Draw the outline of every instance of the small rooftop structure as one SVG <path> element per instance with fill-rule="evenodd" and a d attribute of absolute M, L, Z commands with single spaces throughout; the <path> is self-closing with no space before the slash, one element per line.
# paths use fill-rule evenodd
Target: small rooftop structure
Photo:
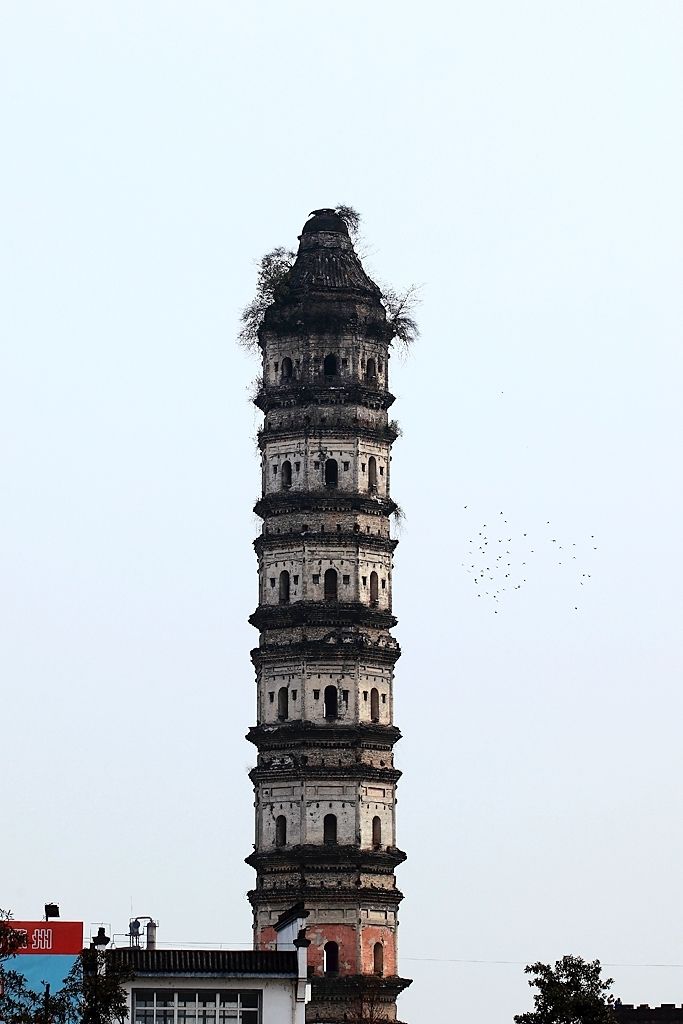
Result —
<path fill-rule="evenodd" d="M 198 1021 L 204 1024 L 224 1024 L 228 1020 L 237 1024 L 305 1024 L 305 1006 L 310 997 L 308 977 L 308 945 L 304 928 L 306 912 L 294 906 L 284 917 L 282 940 L 276 949 L 264 950 L 179 949 L 141 948 L 138 944 L 112 950 L 106 955 L 110 961 L 125 969 L 133 977 L 123 986 L 127 994 L 129 1021 L 133 1024 L 187 1024 Z"/>

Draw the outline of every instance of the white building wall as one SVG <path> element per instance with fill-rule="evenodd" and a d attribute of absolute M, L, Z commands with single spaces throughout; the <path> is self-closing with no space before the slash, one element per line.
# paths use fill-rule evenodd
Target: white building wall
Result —
<path fill-rule="evenodd" d="M 261 1020 L 262 1024 L 296 1024 L 296 979 L 292 977 L 268 977 L 252 975 L 208 977 L 204 975 L 178 976 L 165 974 L 157 976 L 145 976 L 139 977 L 123 986 L 127 994 L 128 1016 L 132 1022 L 132 989 L 160 989 L 178 991 L 247 990 L 260 992 L 262 1008 Z"/>

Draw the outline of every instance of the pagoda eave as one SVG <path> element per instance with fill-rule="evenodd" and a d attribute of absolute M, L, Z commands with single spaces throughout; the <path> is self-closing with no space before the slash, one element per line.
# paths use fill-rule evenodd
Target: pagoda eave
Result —
<path fill-rule="evenodd" d="M 292 381 L 285 384 L 262 387 L 254 397 L 253 402 L 262 412 L 267 413 L 274 409 L 288 408 L 295 405 L 304 407 L 334 404 L 355 404 L 366 408 L 387 410 L 395 403 L 395 396 L 389 392 L 379 390 L 377 386 L 348 385 L 330 386 L 307 385 Z"/>
<path fill-rule="evenodd" d="M 295 532 L 262 534 L 252 542 L 257 555 L 267 551 L 277 550 L 284 545 L 291 544 L 311 544 L 317 547 L 337 547 L 341 543 L 357 552 L 361 550 L 368 550 L 393 553 L 398 544 L 398 540 L 394 538 L 352 531 L 341 531 L 321 533 L 300 530 Z"/>
<path fill-rule="evenodd" d="M 390 612 L 379 608 L 373 608 L 360 602 L 321 602 L 301 600 L 290 604 L 267 606 L 261 604 L 249 618 L 249 623 L 259 630 L 278 630 L 290 627 L 322 625 L 326 626 L 359 625 L 381 630 L 388 630 L 396 626 L 397 620 Z"/>
<path fill-rule="evenodd" d="M 392 515 L 398 507 L 391 498 L 332 488 L 322 492 L 296 490 L 292 489 L 271 493 L 264 496 L 255 503 L 253 512 L 261 518 L 296 512 L 313 512 L 320 513 L 343 512 L 354 512 L 384 517 Z"/>
<path fill-rule="evenodd" d="M 265 665 L 281 662 L 283 658 L 314 658 L 324 656 L 327 660 L 331 659 L 345 661 L 360 655 L 378 664 L 385 664 L 391 668 L 401 656 L 401 650 L 397 641 L 390 637 L 381 636 L 379 641 L 372 640 L 362 633 L 339 630 L 332 632 L 318 639 L 308 639 L 284 644 L 266 643 L 251 650 L 251 661 L 257 669 Z"/>
<path fill-rule="evenodd" d="M 342 724 L 337 720 L 319 725 L 315 723 L 298 720 L 288 720 L 272 724 L 262 724 L 251 727 L 246 735 L 246 739 L 261 750 L 274 749 L 284 749 L 289 746 L 303 749 L 307 747 L 362 748 L 391 750 L 395 743 L 401 739 L 401 733 L 397 726 L 383 726 L 377 723 L 354 723 Z"/>
<path fill-rule="evenodd" d="M 301 764 L 301 759 L 293 759 L 290 766 L 282 765 L 282 758 L 278 758 L 272 766 L 259 765 L 250 771 L 249 776 L 252 782 L 271 782 L 275 783 L 291 781 L 332 780 L 345 780 L 350 779 L 357 782 L 364 781 L 389 784 L 397 783 L 403 774 L 400 770 L 392 768 L 379 768 L 360 762 L 352 765 L 336 766 Z"/>

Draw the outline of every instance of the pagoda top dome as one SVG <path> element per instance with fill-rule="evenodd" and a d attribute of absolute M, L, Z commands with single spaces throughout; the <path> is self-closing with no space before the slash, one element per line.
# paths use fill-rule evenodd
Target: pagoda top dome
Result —
<path fill-rule="evenodd" d="M 299 249 L 293 264 L 275 290 L 273 303 L 266 309 L 258 336 L 263 344 L 263 331 L 287 332 L 293 330 L 298 333 L 308 330 L 314 332 L 348 330 L 362 322 L 365 330 L 389 340 L 381 290 L 366 273 L 354 248 L 347 224 L 342 216 L 330 207 L 312 211 L 299 236 Z"/>
<path fill-rule="evenodd" d="M 311 233 L 324 231 L 329 232 L 335 232 L 349 237 L 349 233 L 347 225 L 343 218 L 333 209 L 329 208 L 324 208 L 312 211 L 302 229 L 302 235 Z"/>

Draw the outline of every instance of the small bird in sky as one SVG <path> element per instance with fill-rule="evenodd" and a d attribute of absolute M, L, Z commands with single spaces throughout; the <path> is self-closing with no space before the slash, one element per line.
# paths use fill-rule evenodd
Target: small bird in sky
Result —
<path fill-rule="evenodd" d="M 496 537 L 493 528 L 490 539 L 487 532 L 489 525 L 484 523 L 477 534 L 477 543 L 470 539 L 467 563 L 463 561 L 462 566 L 472 577 L 477 585 L 477 596 L 485 596 L 502 607 L 505 593 L 508 589 L 521 591 L 529 582 L 534 583 L 534 579 L 529 580 L 525 577 L 519 580 L 519 570 L 527 567 L 527 559 L 530 554 L 539 554 L 539 558 L 530 562 L 529 567 L 533 566 L 537 577 L 539 571 L 553 572 L 558 568 L 564 569 L 564 560 L 543 558 L 551 552 L 543 547 L 537 553 L 535 548 L 529 548 L 529 530 L 516 532 L 513 524 L 507 537 Z M 561 536 L 549 538 L 546 533 L 544 537 L 556 546 L 554 550 L 561 552 L 567 547 L 571 549 L 566 557 L 575 562 L 584 557 L 588 546 L 576 541 L 569 541 Z M 587 581 L 591 576 L 584 570 L 580 579 L 562 574 L 562 578 L 570 585 L 588 586 Z M 504 511 L 499 509 L 497 523 L 501 518 L 508 534 L 509 522 Z M 490 591 L 479 591 L 479 580 L 493 584 Z M 482 567 L 483 558 L 479 560 L 479 554 L 491 556 L 492 565 Z M 487 553 L 488 544 L 495 545 L 496 541 L 500 545 L 498 555 L 493 555 L 494 548 Z M 547 520 L 546 525 L 551 526 L 553 521 Z M 598 546 L 593 544 L 593 550 L 598 551 Z M 469 562 L 469 558 L 475 558 L 474 563 Z M 595 541 L 595 535 L 590 535 L 591 539 Z M 499 570 L 503 570 L 502 579 Z"/>

